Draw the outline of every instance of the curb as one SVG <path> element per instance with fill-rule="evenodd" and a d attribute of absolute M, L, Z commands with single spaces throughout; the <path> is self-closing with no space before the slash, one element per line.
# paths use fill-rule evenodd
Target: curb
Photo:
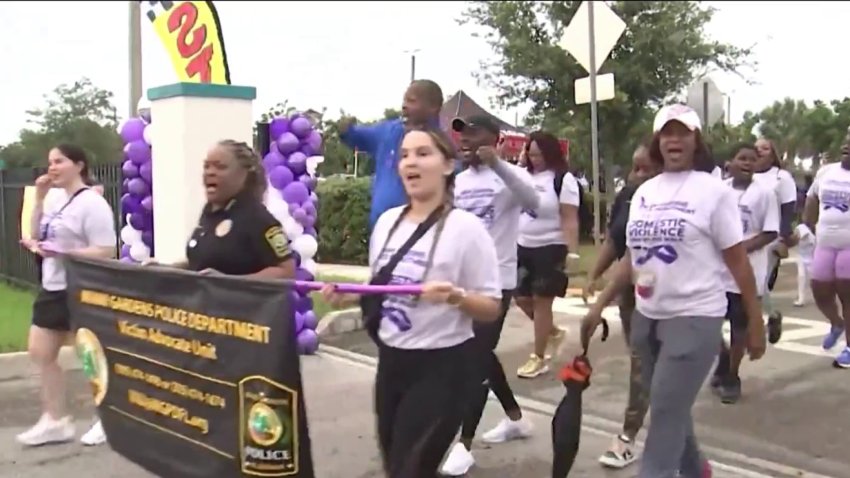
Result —
<path fill-rule="evenodd" d="M 31 361 L 27 352 L 15 352 L 13 353 L 0 354 L 0 382 L 22 379 L 30 377 L 37 374 L 37 370 Z M 63 346 L 59 353 L 59 362 L 64 370 L 78 370 L 82 367 L 77 359 L 74 347 L 70 346 Z"/>
<path fill-rule="evenodd" d="M 317 335 L 321 338 L 347 333 L 363 329 L 363 323 L 359 307 L 352 308 L 334 311 L 327 313 L 319 322 L 316 328 Z"/>

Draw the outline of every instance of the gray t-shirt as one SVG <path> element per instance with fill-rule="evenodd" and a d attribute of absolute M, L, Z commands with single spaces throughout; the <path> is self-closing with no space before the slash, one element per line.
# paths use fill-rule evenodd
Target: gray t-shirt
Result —
<path fill-rule="evenodd" d="M 112 209 L 102 196 L 91 190 L 82 191 L 69 203 L 70 197 L 65 190 L 56 188 L 50 190 L 44 200 L 43 212 L 40 223 L 40 231 L 45 241 L 53 244 L 61 251 L 72 251 L 77 249 L 96 246 L 105 247 L 115 247 L 117 242 Z M 60 257 L 45 258 L 42 264 L 42 287 L 48 291 L 61 291 L 67 288 L 64 260 Z"/>
<path fill-rule="evenodd" d="M 393 271 L 391 284 L 410 285 L 433 281 L 447 281 L 472 293 L 477 293 L 497 299 L 501 297 L 498 262 L 494 243 L 480 219 L 467 211 L 453 209 L 445 220 L 444 227 L 434 252 L 431 268 L 425 273 L 426 265 L 437 227 L 432 227 L 408 252 Z M 404 349 L 437 349 L 459 345 L 473 337 L 473 319 L 452 305 L 430 303 L 409 295 L 387 295 L 383 304 L 383 315 L 379 335 L 387 346 Z M 369 250 L 370 264 L 373 271 L 379 270 L 416 230 L 418 225 L 403 218 L 387 243 L 390 230 L 405 207 L 397 207 L 384 212 L 379 218 L 372 233 Z M 386 250 L 381 250 L 386 242 Z"/>

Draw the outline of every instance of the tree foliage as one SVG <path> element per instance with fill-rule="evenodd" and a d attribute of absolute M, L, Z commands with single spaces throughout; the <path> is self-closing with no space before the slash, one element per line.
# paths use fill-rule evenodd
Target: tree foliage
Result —
<path fill-rule="evenodd" d="M 614 73 L 617 93 L 614 99 L 599 103 L 600 155 L 604 162 L 626 162 L 636 144 L 650 129 L 652 114 L 659 104 L 680 94 L 695 78 L 709 70 L 737 71 L 749 64 L 750 50 L 713 41 L 706 37 L 704 29 L 715 11 L 696 2 L 618 1 L 608 3 L 628 27 L 599 73 Z M 571 139 L 571 157 L 581 163 L 589 158 L 590 130 L 589 125 L 590 105 L 575 105 L 574 81 L 588 74 L 558 43 L 562 34 L 580 5 L 580 1 L 529 2 L 524 1 L 472 1 L 461 22 L 484 28 L 485 37 L 498 57 L 493 61 L 482 64 L 481 80 L 497 90 L 497 102 L 508 107 L 530 102 L 531 108 L 527 122 Z"/>
<path fill-rule="evenodd" d="M 31 167 L 44 165 L 50 148 L 61 143 L 73 143 L 86 150 L 92 163 L 99 164 L 120 161 L 123 146 L 117 131 L 118 120 L 112 92 L 96 87 L 87 77 L 70 84 L 58 85 L 50 94 L 45 95 L 45 105 L 27 112 L 29 127 L 20 132 L 19 141 L 0 147 L 0 159 L 4 162 L 6 167 Z"/>

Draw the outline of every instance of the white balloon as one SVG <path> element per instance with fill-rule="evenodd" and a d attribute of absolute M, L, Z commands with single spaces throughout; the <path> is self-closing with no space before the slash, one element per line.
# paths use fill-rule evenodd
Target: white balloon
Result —
<path fill-rule="evenodd" d="M 150 258 L 150 249 L 143 242 L 139 241 L 131 245 L 129 252 L 130 257 L 135 260 L 140 262 L 146 259 Z"/>
<path fill-rule="evenodd" d="M 140 231 L 136 230 L 128 224 L 121 229 L 120 235 L 121 239 L 124 244 L 131 245 L 142 242 L 142 235 Z"/>
<path fill-rule="evenodd" d="M 301 268 L 309 272 L 315 276 L 318 268 L 317 263 L 312 259 L 305 259 L 307 260 L 302 259 L 301 264 Z"/>
<path fill-rule="evenodd" d="M 268 211 L 280 222 L 286 232 L 285 222 L 290 216 L 288 206 L 286 202 L 282 197 L 280 192 L 273 187 L 267 182 L 267 189 L 264 199 L 264 203 Z"/>
<path fill-rule="evenodd" d="M 149 124 L 144 128 L 143 133 L 143 138 L 146 144 L 151 145 L 152 145 L 153 130 L 152 132 L 153 124 Z"/>
<path fill-rule="evenodd" d="M 302 225 L 297 222 L 293 217 L 287 217 L 282 221 L 282 225 L 286 234 L 290 240 L 290 241 L 294 240 L 303 235 L 304 229 Z"/>
<path fill-rule="evenodd" d="M 319 164 L 321 164 L 324 160 L 324 156 L 314 156 L 307 158 L 306 162 L 307 172 L 311 177 L 315 177 L 317 168 Z"/>
<path fill-rule="evenodd" d="M 309 235 L 303 234 L 293 240 L 292 239 L 291 248 L 297 252 L 301 256 L 302 260 L 312 259 L 316 254 L 318 246 L 316 239 Z"/>

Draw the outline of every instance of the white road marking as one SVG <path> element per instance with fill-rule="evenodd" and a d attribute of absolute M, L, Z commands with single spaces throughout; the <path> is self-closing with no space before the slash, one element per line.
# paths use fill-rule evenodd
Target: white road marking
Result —
<path fill-rule="evenodd" d="M 827 476 L 802 470 L 783 464 L 747 456 L 727 450 L 702 445 L 701 447 L 710 454 L 724 459 L 770 472 L 772 474 L 765 474 L 754 470 L 715 461 L 711 464 L 717 469 L 741 478 L 775 478 L 779 475 L 798 478 L 832 478 Z M 377 364 L 377 358 L 322 344 L 319 348 L 318 355 L 369 370 L 374 370 Z M 601 436 L 610 437 L 621 429 L 621 424 L 602 417 L 584 413 L 583 417 L 582 431 Z M 521 396 L 516 396 L 517 401 L 521 408 L 547 416 L 552 416 L 556 408 L 553 404 Z M 642 447 L 644 443 L 638 439 L 637 444 Z M 591 426 L 586 423 L 593 423 L 598 426 Z"/>
<path fill-rule="evenodd" d="M 784 325 L 793 325 L 797 328 L 790 330 L 784 330 L 780 342 L 772 347 L 783 351 L 803 354 L 818 357 L 834 357 L 844 344 L 841 339 L 833 351 L 824 351 L 821 346 L 802 342 L 822 338 L 830 331 L 830 324 L 825 320 L 815 320 L 786 316 L 782 319 Z M 568 297 L 556 299 L 553 305 L 554 312 L 580 317 L 586 314 L 588 307 L 580 297 Z M 619 312 L 617 307 L 609 306 L 604 310 L 603 314 L 610 322 L 612 329 L 619 326 Z M 729 326 L 725 323 L 724 328 L 725 333 L 729 334 Z"/>

